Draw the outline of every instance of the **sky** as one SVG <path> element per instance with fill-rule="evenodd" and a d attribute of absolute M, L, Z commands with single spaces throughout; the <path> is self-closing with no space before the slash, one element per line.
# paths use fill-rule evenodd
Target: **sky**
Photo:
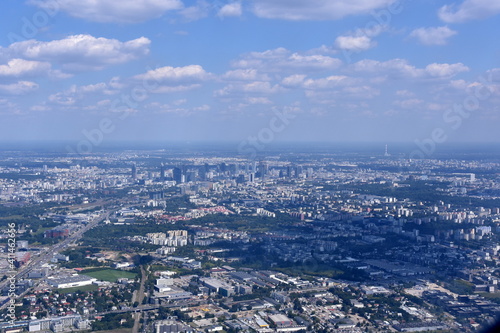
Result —
<path fill-rule="evenodd" d="M 425 148 L 446 142 L 500 142 L 500 42 L 500 2 L 486 0 L 216 0 L 2 0 L 0 6 L 0 141 L 67 140 L 80 142 L 75 148 L 85 151 L 109 141 L 233 141 L 259 149 L 273 142 L 289 141 L 362 142 L 412 142 Z"/>

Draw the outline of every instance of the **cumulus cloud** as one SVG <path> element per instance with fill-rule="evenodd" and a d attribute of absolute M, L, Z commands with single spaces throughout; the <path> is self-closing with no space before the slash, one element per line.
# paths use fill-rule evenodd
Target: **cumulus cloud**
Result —
<path fill-rule="evenodd" d="M 334 1 L 328 0 L 311 0 L 307 1 L 297 0 L 253 0 L 252 9 L 255 14 L 259 17 L 266 18 L 293 20 L 336 20 L 351 15 L 366 14 L 373 10 L 385 7 L 395 2 L 397 0 L 338 0 Z"/>
<path fill-rule="evenodd" d="M 500 13 L 500 2 L 495 0 L 465 0 L 459 5 L 454 4 L 450 5 L 446 5 L 440 8 L 438 12 L 439 18 L 443 21 L 449 23 L 460 23 L 472 20 L 481 19 L 496 15 Z"/>
<path fill-rule="evenodd" d="M 234 84 L 230 84 L 221 89 L 215 91 L 214 94 L 217 97 L 231 97 L 251 94 L 254 95 L 268 95 L 277 93 L 283 91 L 283 88 L 277 84 L 273 85 L 269 82 L 265 81 L 254 81 L 254 82 Z"/>
<path fill-rule="evenodd" d="M 341 86 L 345 86 L 351 84 L 353 81 L 346 76 L 329 76 L 329 77 L 317 79 L 310 79 L 306 80 L 303 84 L 304 88 L 309 89 L 326 89 L 333 88 Z"/>
<path fill-rule="evenodd" d="M 409 64 L 407 60 L 401 59 L 393 59 L 388 61 L 382 62 L 374 60 L 367 59 L 359 61 L 353 64 L 352 68 L 357 72 L 363 72 L 379 74 L 388 74 L 392 76 L 414 77 L 418 77 L 422 71 Z"/>
<path fill-rule="evenodd" d="M 120 91 L 113 88 L 114 85 L 113 80 L 109 83 L 102 82 L 94 84 L 85 85 L 81 86 L 73 85 L 69 88 L 67 90 L 50 95 L 48 99 L 52 104 L 56 104 L 64 106 L 74 105 L 76 102 L 85 98 L 91 94 L 94 95 L 98 94 L 105 95 L 114 95 Z"/>
<path fill-rule="evenodd" d="M 156 93 L 172 93 L 183 92 L 195 89 L 201 87 L 201 84 L 185 84 L 187 85 L 167 86 L 160 86 L 156 88 L 151 90 L 151 92 Z"/>
<path fill-rule="evenodd" d="M 43 73 L 47 73 L 51 68 L 50 63 L 45 62 L 33 61 L 29 61 L 22 59 L 16 58 L 9 61 L 4 65 L 0 65 L 0 76 L 14 77 L 29 76 L 38 75 Z"/>
<path fill-rule="evenodd" d="M 15 83 L 9 84 L 4 84 L 0 85 L 0 92 L 13 95 L 19 95 L 29 93 L 37 90 L 39 86 L 35 82 L 27 81 L 20 81 Z"/>
<path fill-rule="evenodd" d="M 447 63 L 441 64 L 434 63 L 427 66 L 426 65 L 425 72 L 433 77 L 450 77 L 462 72 L 466 72 L 469 71 L 469 68 L 461 63 L 451 64 L 445 64 Z"/>
<path fill-rule="evenodd" d="M 328 56 L 318 54 L 308 55 L 298 53 L 294 53 L 284 48 L 276 48 L 278 49 L 269 50 L 262 52 L 252 52 L 244 55 L 238 60 L 233 62 L 233 66 L 239 68 L 254 68 L 269 72 L 278 72 L 285 73 L 288 71 L 317 71 L 337 69 L 343 63 L 339 59 Z"/>
<path fill-rule="evenodd" d="M 275 85 L 273 86 L 268 82 L 256 81 L 244 85 L 242 86 L 242 90 L 246 92 L 257 93 L 274 93 L 280 91 L 280 89 L 279 85 Z"/>
<path fill-rule="evenodd" d="M 108 66 L 127 62 L 136 59 L 149 53 L 150 39 L 143 37 L 125 42 L 119 41 L 115 39 L 97 38 L 90 35 L 73 35 L 60 40 L 55 40 L 47 42 L 34 40 L 30 40 L 13 43 L 7 48 L 0 48 L 0 54 L 11 57 L 42 61 L 61 64 L 63 69 L 71 71 L 98 70 Z"/>
<path fill-rule="evenodd" d="M 186 21 L 190 22 L 191 21 L 195 21 L 204 18 L 208 16 L 210 11 L 210 4 L 203 0 L 198 0 L 196 4 L 192 6 L 187 7 L 181 10 L 179 13 Z"/>
<path fill-rule="evenodd" d="M 168 93 L 181 92 L 199 88 L 202 82 L 214 76 L 210 73 L 206 72 L 200 65 L 190 65 L 189 66 L 179 67 L 175 67 L 167 66 L 148 71 L 148 72 L 134 76 L 133 79 L 145 83 L 148 91 L 155 93 Z"/>
<path fill-rule="evenodd" d="M 222 7 L 218 12 L 218 16 L 223 17 L 238 17 L 242 15 L 242 7 L 241 3 L 237 2 L 227 4 Z"/>
<path fill-rule="evenodd" d="M 419 40 L 421 44 L 428 45 L 445 45 L 449 38 L 457 34 L 457 32 L 451 29 L 446 26 L 441 27 L 419 28 L 412 31 L 409 37 L 413 37 Z"/>
<path fill-rule="evenodd" d="M 375 45 L 372 41 L 368 36 L 361 36 L 357 37 L 353 36 L 338 36 L 335 41 L 335 45 L 340 49 L 352 51 L 361 51 L 369 49 Z"/>
<path fill-rule="evenodd" d="M 270 100 L 266 97 L 248 97 L 244 100 L 248 103 L 251 104 L 273 104 L 271 100 Z"/>
<path fill-rule="evenodd" d="M 407 90 L 400 90 L 396 91 L 396 93 L 397 96 L 406 97 L 412 97 L 416 95 L 412 92 Z"/>
<path fill-rule="evenodd" d="M 397 106 L 401 108 L 408 109 L 414 108 L 424 103 L 424 101 L 420 99 L 413 98 L 413 99 L 398 100 L 393 102 L 393 105 Z"/>
<path fill-rule="evenodd" d="M 190 108 L 186 107 L 182 107 L 174 106 L 168 104 L 164 104 L 156 102 L 153 102 L 146 105 L 145 108 L 152 110 L 157 113 L 167 113 L 176 114 L 182 116 L 188 116 L 196 113 L 209 111 L 212 107 L 210 105 L 206 104 Z"/>
<path fill-rule="evenodd" d="M 368 99 L 373 98 L 376 96 L 380 95 L 380 90 L 370 86 L 366 85 L 361 85 L 363 86 L 354 86 L 346 87 L 342 89 L 342 94 L 343 96 L 348 95 L 352 98 L 353 97 L 363 99 Z"/>
<path fill-rule="evenodd" d="M 247 69 L 238 69 L 229 71 L 225 73 L 222 77 L 222 78 L 227 80 L 244 81 L 256 81 L 254 80 L 266 81 L 270 80 L 269 76 L 266 74 L 260 74 L 257 70 L 249 68 Z"/>
<path fill-rule="evenodd" d="M 285 77 L 281 82 L 283 86 L 289 87 L 293 87 L 300 86 L 304 81 L 307 76 L 302 74 L 295 74 Z"/>
<path fill-rule="evenodd" d="M 335 45 L 338 49 L 350 51 L 354 52 L 358 52 L 363 51 L 376 46 L 376 42 L 373 41 L 372 38 L 377 36 L 388 29 L 388 26 L 379 24 L 372 27 L 368 27 L 364 29 L 357 29 L 348 33 L 349 34 L 337 37 L 335 41 Z"/>
<path fill-rule="evenodd" d="M 208 79 L 211 75 L 204 70 L 202 66 L 196 65 L 190 65 L 183 67 L 173 67 L 167 66 L 151 70 L 143 74 L 137 75 L 134 78 L 138 80 L 145 80 L 153 82 L 157 82 L 159 84 L 175 83 L 184 82 L 197 82 L 202 81 Z"/>
<path fill-rule="evenodd" d="M 122 0 L 118 1 L 114 0 L 57 0 L 57 8 L 71 16 L 91 21 L 100 22 L 137 23 L 160 17 L 167 11 L 172 10 L 180 9 L 184 6 L 180 0 Z M 49 10 L 54 10 L 54 0 L 31 0 L 30 3 L 42 8 Z"/>
<path fill-rule="evenodd" d="M 435 63 L 427 65 L 425 69 L 421 69 L 409 64 L 407 60 L 401 59 L 394 59 L 384 62 L 373 60 L 363 60 L 353 64 L 352 69 L 356 72 L 362 72 L 378 74 L 385 74 L 393 77 L 408 78 L 447 78 L 463 72 L 469 71 L 468 67 L 461 63 L 450 64 L 444 63 L 441 64 Z"/>

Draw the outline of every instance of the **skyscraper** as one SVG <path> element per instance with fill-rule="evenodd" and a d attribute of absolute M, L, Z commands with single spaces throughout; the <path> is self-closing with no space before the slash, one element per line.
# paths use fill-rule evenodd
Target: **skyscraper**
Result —
<path fill-rule="evenodd" d="M 133 180 L 137 179 L 137 169 L 135 164 L 133 164 L 131 168 L 131 176 Z"/>
<path fill-rule="evenodd" d="M 161 180 L 165 180 L 166 178 L 166 169 L 164 163 L 161 163 L 160 170 L 160 176 Z"/>
<path fill-rule="evenodd" d="M 182 175 L 183 177 L 182 171 L 179 167 L 175 167 L 173 170 L 173 178 L 176 183 L 179 184 L 183 182 Z"/>

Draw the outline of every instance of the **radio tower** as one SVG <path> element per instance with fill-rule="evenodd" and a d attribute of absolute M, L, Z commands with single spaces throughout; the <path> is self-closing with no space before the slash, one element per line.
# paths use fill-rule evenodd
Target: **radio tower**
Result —
<path fill-rule="evenodd" d="M 385 147 L 385 151 L 384 155 L 385 157 L 389 157 L 390 155 L 388 152 L 388 146 L 386 143 Z"/>

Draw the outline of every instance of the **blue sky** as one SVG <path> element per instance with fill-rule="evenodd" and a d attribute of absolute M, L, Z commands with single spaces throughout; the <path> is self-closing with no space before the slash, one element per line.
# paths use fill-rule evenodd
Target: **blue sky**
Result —
<path fill-rule="evenodd" d="M 272 141 L 391 142 L 410 142 L 430 140 L 448 142 L 500 142 L 500 45 L 498 41 L 500 26 L 500 2 L 481 0 L 307 0 L 220 0 L 216 1 L 160 0 L 5 0 L 0 3 L 2 18 L 0 40 L 0 141 L 34 140 L 86 140 L 99 144 L 108 140 L 173 141 L 244 141 L 254 136 L 266 144 Z"/>

